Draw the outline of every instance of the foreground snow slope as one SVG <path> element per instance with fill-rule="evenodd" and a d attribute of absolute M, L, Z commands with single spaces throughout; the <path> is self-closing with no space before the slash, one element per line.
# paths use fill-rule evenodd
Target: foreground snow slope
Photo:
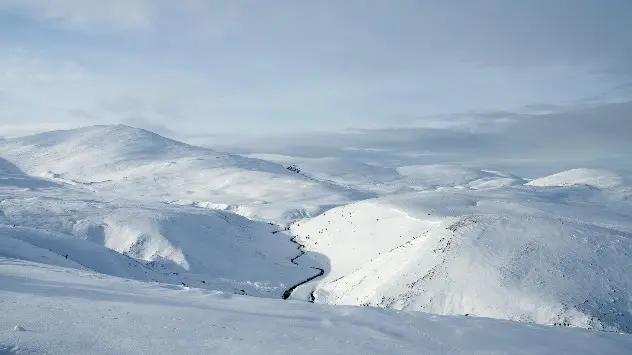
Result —
<path fill-rule="evenodd" d="M 549 327 L 470 317 L 450 317 L 353 307 L 335 307 L 240 296 L 159 284 L 151 284 L 110 277 L 90 272 L 0 257 L 0 354 L 25 355 L 120 354 L 305 354 L 574 354 L 629 354 L 632 349 L 632 336 L 613 333 L 603 333 L 559 327 Z"/>
<path fill-rule="evenodd" d="M 267 161 L 218 152 L 177 142 L 147 131 L 122 125 L 114 126 L 95 126 L 65 131 L 56 131 L 30 136 L 0 141 L 0 149 L 3 157 L 30 175 L 41 177 L 81 187 L 104 194 L 111 193 L 132 198 L 231 210 L 248 217 L 270 220 L 283 224 L 317 213 L 328 206 L 344 204 L 367 196 L 348 188 L 343 188 L 330 183 L 320 182 L 290 171 L 278 164 Z"/>
<path fill-rule="evenodd" d="M 441 314 L 465 314 L 547 324 L 566 324 L 581 327 L 632 332 L 632 279 L 628 276 L 632 266 L 632 202 L 626 189 L 603 190 L 588 186 L 562 187 L 525 187 L 521 186 L 481 191 L 445 189 L 369 200 L 333 209 L 313 219 L 293 225 L 292 231 L 309 250 L 324 254 L 331 260 L 326 278 L 311 284 L 316 302 L 339 304 L 366 305 L 411 310 L 420 310 Z"/>

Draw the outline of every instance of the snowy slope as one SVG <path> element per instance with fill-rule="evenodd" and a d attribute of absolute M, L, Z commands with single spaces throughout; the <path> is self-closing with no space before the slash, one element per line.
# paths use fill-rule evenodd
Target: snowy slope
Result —
<path fill-rule="evenodd" d="M 113 301 L 125 305 L 125 312 L 152 324 L 144 329 L 144 337 L 162 337 L 162 330 L 151 327 L 162 322 L 177 328 L 171 308 L 176 307 L 196 324 L 221 312 L 224 330 L 235 316 L 248 330 L 248 339 L 235 347 L 294 353 L 296 340 L 282 342 L 288 348 L 258 347 L 255 324 L 286 318 L 286 328 L 313 332 L 314 324 L 307 321 L 314 309 L 334 315 L 351 311 L 267 300 L 225 299 L 236 293 L 271 298 L 312 299 L 317 303 L 375 306 L 452 315 L 469 315 L 628 332 L 632 332 L 632 282 L 627 274 L 632 265 L 632 192 L 626 179 L 609 172 L 579 169 L 531 181 L 500 172 L 448 164 L 384 167 L 338 157 L 314 159 L 268 156 L 279 163 L 222 153 L 170 140 L 147 131 L 124 126 L 97 126 L 75 130 L 54 132 L 0 141 L 0 264 L 6 281 L 0 288 L 0 294 L 17 299 L 28 294 L 39 307 L 68 298 L 85 300 L 103 307 L 91 317 L 103 317 Z M 481 346 L 475 341 L 483 331 L 474 332 L 464 349 L 458 344 L 445 345 L 445 335 L 428 330 L 438 320 L 462 333 L 466 322 L 483 322 L 478 326 L 522 330 L 559 330 L 518 326 L 513 323 L 356 310 L 359 318 L 337 330 L 354 339 L 382 333 L 376 322 L 405 322 L 413 330 L 389 329 L 374 342 L 317 349 L 317 338 L 301 338 L 315 352 L 345 349 L 370 353 L 405 353 L 424 348 L 436 353 L 466 353 Z M 22 334 L 0 331 L 0 354 L 14 352 Z M 118 348 L 104 335 L 90 344 L 110 352 L 132 352 L 134 347 Z M 50 340 L 47 334 L 40 339 L 25 338 L 26 354 Z M 366 318 L 375 319 L 365 334 L 354 333 L 349 327 L 362 325 Z M 515 352 L 513 346 L 493 337 L 495 350 Z M 45 352 L 76 352 L 81 341 L 70 347 L 48 348 Z M 135 307 L 147 300 L 160 316 Z M 126 321 L 120 326 L 128 335 L 135 324 Z M 51 334 L 68 342 L 66 329 Z M 215 300 L 231 304 L 227 312 L 222 305 L 207 306 Z M 14 310 L 10 319 L 32 319 Z M 411 350 L 387 348 L 403 343 L 411 345 Z M 423 340 L 409 332 L 430 336 L 434 341 Z M 188 325 L 185 330 L 198 334 L 202 330 Z M 217 352 L 234 343 L 218 343 Z M 279 230 L 295 221 L 289 233 Z M 140 352 L 155 352 L 146 343 Z M 57 285 L 44 282 L 57 276 Z M 294 163 L 300 172 L 286 169 Z M 109 321 L 101 326 L 118 328 Z M 229 338 L 242 334 L 233 329 Z M 333 337 L 327 329 L 320 336 Z M 49 320 L 59 316 L 48 312 Z"/>
<path fill-rule="evenodd" d="M 35 178 L 24 173 L 18 167 L 6 160 L 0 157 L 0 190 L 19 188 L 17 189 L 46 188 L 53 188 L 59 185 L 49 180 Z"/>
<path fill-rule="evenodd" d="M 476 189 L 483 189 L 496 188 L 524 184 L 524 180 L 516 176 L 499 172 L 486 170 L 482 170 L 447 164 L 433 164 L 431 165 L 425 165 L 405 166 L 397 168 L 398 173 L 403 176 L 406 184 L 423 190 L 450 187 Z"/>
<path fill-rule="evenodd" d="M 27 259 L 41 262 L 43 258 L 55 260 L 61 256 L 81 266 L 104 274 L 146 281 L 158 281 L 225 290 L 244 290 L 247 294 L 270 297 L 280 297 L 287 287 L 305 277 L 307 272 L 288 262 L 297 252 L 285 236 L 272 234 L 276 228 L 267 224 L 248 220 L 240 216 L 229 213 L 182 208 L 177 211 L 170 207 L 154 210 L 142 206 L 105 205 L 92 201 L 88 204 L 82 201 L 52 202 L 42 198 L 25 198 L 4 199 L 0 204 L 3 212 L 0 234 L 4 239 L 27 244 L 38 251 Z M 6 255 L 6 248 L 0 254 Z"/>
<path fill-rule="evenodd" d="M 179 206 L 139 199 L 131 200 L 127 196 L 113 197 L 109 194 L 103 195 L 83 187 L 53 182 L 29 176 L 7 161 L 3 161 L 0 170 L 0 255 L 51 264 L 90 270 L 103 274 L 145 281 L 157 281 L 178 285 L 182 284 L 259 296 L 280 298 L 286 289 L 308 276 L 311 271 L 291 263 L 290 259 L 297 254 L 296 247 L 285 234 L 277 234 L 278 226 L 251 220 L 233 213 L 185 206 Z"/>
<path fill-rule="evenodd" d="M 320 180 L 330 181 L 335 183 L 341 185 L 373 192 L 390 192 L 403 187 L 395 183 L 403 177 L 393 168 L 375 165 L 355 160 L 338 157 L 312 158 L 293 157 L 280 155 L 266 154 L 254 154 L 248 156 L 273 161 L 285 165 L 293 165 L 300 169 L 302 173 Z"/>
<path fill-rule="evenodd" d="M 598 188 L 607 189 L 619 187 L 624 184 L 624 179 L 620 176 L 612 172 L 608 171 L 592 169 L 585 169 L 575 169 L 544 177 L 530 181 L 527 185 L 543 187 L 570 186 L 584 185 Z"/>
<path fill-rule="evenodd" d="M 315 354 L 573 354 L 627 354 L 632 347 L 632 336 L 613 333 L 599 333 L 576 329 L 530 325 L 472 317 L 449 317 L 352 307 L 335 307 L 238 296 L 224 293 L 159 284 L 142 283 L 109 277 L 93 273 L 0 257 L 0 354 L 14 355 L 131 354 Z"/>
<path fill-rule="evenodd" d="M 1 156 L 31 175 L 81 187 L 104 194 L 108 193 L 140 199 L 231 210 L 248 217 L 269 220 L 282 224 L 319 212 L 328 206 L 343 204 L 366 196 L 351 189 L 316 181 L 290 171 L 278 164 L 192 146 L 166 138 L 144 130 L 119 125 L 115 126 L 95 126 L 65 131 L 54 131 L 0 142 Z"/>
<path fill-rule="evenodd" d="M 369 200 L 337 208 L 313 219 L 295 224 L 292 229 L 306 249 L 326 255 L 330 261 L 327 276 L 303 288 L 314 289 L 315 302 L 340 304 L 365 305 L 423 311 L 441 314 L 473 315 L 547 324 L 566 324 L 581 327 L 632 332 L 632 281 L 628 275 L 632 264 L 632 204 L 627 196 L 582 186 L 567 188 L 540 188 L 520 186 L 481 191 L 446 189 Z"/>
<path fill-rule="evenodd" d="M 300 169 L 301 173 L 320 180 L 332 181 L 336 184 L 381 195 L 388 195 L 396 193 L 438 189 L 448 187 L 453 187 L 467 189 L 488 189 L 525 184 L 525 180 L 514 175 L 495 171 L 477 169 L 453 164 L 431 164 L 391 167 L 375 165 L 349 158 L 339 157 L 315 158 L 306 158 L 267 154 L 252 154 L 251 157 L 266 159 L 286 165 L 293 165 Z"/>

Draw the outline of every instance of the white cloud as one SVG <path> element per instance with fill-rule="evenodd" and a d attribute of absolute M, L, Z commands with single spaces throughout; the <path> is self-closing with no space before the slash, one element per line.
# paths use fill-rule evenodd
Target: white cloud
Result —
<path fill-rule="evenodd" d="M 48 131 L 70 129 L 76 128 L 80 126 L 76 122 L 52 121 L 46 121 L 33 123 L 27 125 L 23 124 L 4 124 L 0 123 L 0 138 L 10 138 L 24 136 Z"/>
<path fill-rule="evenodd" d="M 48 59 L 39 57 L 28 51 L 20 48 L 9 48 L 0 46 L 0 83 L 9 83 L 13 85 L 23 83 L 41 83 L 54 82 L 57 84 L 61 82 L 78 82 L 88 74 L 86 70 L 77 62 L 67 59 L 52 61 Z"/>
<path fill-rule="evenodd" d="M 65 121 L 111 123 L 125 121 L 152 123 L 187 133 L 195 132 L 340 130 L 346 128 L 385 128 L 403 120 L 419 128 L 457 130 L 472 132 L 492 130 L 492 120 L 444 114 L 477 110 L 512 110 L 527 104 L 532 112 L 548 112 L 547 104 L 572 104 L 577 100 L 600 95 L 628 97 L 609 90 L 631 80 L 632 71 L 613 72 L 613 63 L 632 63 L 632 54 L 625 30 L 632 13 L 615 6 L 619 0 L 560 0 L 555 2 L 489 1 L 328 1 L 318 2 L 235 0 L 0 0 L 2 16 L 9 16 L 6 26 L 20 36 L 0 38 L 0 98 L 3 104 L 0 122 Z M 23 50 L 6 50 L 19 44 Z"/>
<path fill-rule="evenodd" d="M 236 7 L 232 2 L 223 0 L 182 0 L 178 1 L 162 0 L 6 0 L 0 0 L 0 10 L 11 12 L 27 18 L 70 31 L 111 34 L 176 32 L 185 34 L 192 39 L 204 39 L 220 37 L 232 27 L 236 13 Z"/>
<path fill-rule="evenodd" d="M 455 163 L 479 165 L 502 170 L 518 172 L 517 168 L 540 167 L 545 174 L 582 166 L 608 169 L 632 173 L 632 119 L 632 100 L 626 102 L 593 104 L 570 108 L 561 108 L 545 114 L 494 112 L 444 116 L 443 121 L 454 119 L 455 125 L 439 125 L 432 116 L 428 125 L 421 124 L 422 118 L 403 124 L 394 124 L 388 128 L 357 130 L 350 132 L 286 135 L 269 135 L 261 137 L 211 137 L 205 144 L 217 149 L 246 154 L 276 154 L 318 158 L 336 156 L 394 166 L 440 163 Z M 191 137 L 194 142 L 204 144 L 204 137 Z"/>
<path fill-rule="evenodd" d="M 76 29 L 93 32 L 108 31 L 122 32 L 132 30 L 150 30 L 153 26 L 153 9 L 151 0 L 112 0 L 104 1 L 82 0 L 0 0 L 0 9 L 15 12 L 39 21 L 49 22 L 70 29 Z"/>

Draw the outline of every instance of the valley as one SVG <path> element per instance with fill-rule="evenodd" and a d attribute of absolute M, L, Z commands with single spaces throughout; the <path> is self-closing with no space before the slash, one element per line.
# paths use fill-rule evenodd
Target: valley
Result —
<path fill-rule="evenodd" d="M 140 129 L 120 125 L 80 128 L 0 141 L 0 259 L 2 324 L 5 330 L 0 331 L 0 353 L 37 354 L 42 343 L 52 341 L 60 346 L 44 353 L 66 353 L 81 343 L 50 340 L 78 330 L 69 324 L 28 340 L 29 334 L 40 326 L 33 316 L 20 316 L 25 306 L 49 310 L 53 299 L 59 307 L 85 314 L 82 324 L 95 323 L 116 332 L 144 333 L 150 329 L 115 325 L 120 318 L 151 320 L 175 329 L 226 335 L 226 324 L 237 324 L 233 336 L 247 332 L 252 354 L 271 345 L 255 346 L 251 331 L 266 337 L 282 337 L 272 348 L 280 349 L 291 329 L 319 329 L 293 334 L 318 354 L 317 333 L 341 341 L 360 335 L 338 334 L 338 325 L 376 316 L 375 321 L 401 322 L 413 328 L 404 331 L 397 326 L 357 325 L 368 334 L 379 334 L 380 343 L 354 343 L 354 352 L 367 345 L 373 353 L 393 353 L 383 346 L 399 346 L 397 353 L 413 353 L 422 348 L 439 353 L 463 351 L 462 344 L 447 345 L 443 335 L 427 329 L 428 322 L 468 333 L 467 343 L 481 336 L 479 327 L 498 327 L 500 335 L 518 328 L 535 337 L 586 337 L 608 342 L 584 353 L 599 353 L 610 346 L 620 350 L 630 346 L 632 329 L 632 283 L 627 273 L 632 266 L 632 188 L 627 178 L 605 170 L 575 169 L 530 181 L 507 173 L 442 164 L 381 168 L 335 160 L 303 161 L 274 156 L 275 162 L 186 145 Z M 107 346 L 103 353 L 143 353 L 156 348 L 119 348 L 99 337 L 91 346 Z M 276 331 L 248 328 L 266 318 L 288 320 Z M 226 319 L 223 330 L 192 329 L 193 323 L 205 324 L 218 315 Z M 198 346 L 225 351 L 234 338 Z M 195 309 L 211 318 L 203 320 L 186 309 Z M 15 325 L 29 330 L 21 333 L 6 329 Z M 501 352 L 507 342 L 498 341 L 493 347 Z M 52 309 L 43 316 L 64 318 Z M 86 315 L 87 304 L 95 304 L 97 310 Z M 341 352 L 346 345 L 337 344 L 331 353 Z M 181 316 L 168 311 L 175 306 Z M 177 325 L 180 316 L 187 326 Z M 474 349 L 483 343 L 469 343 Z"/>

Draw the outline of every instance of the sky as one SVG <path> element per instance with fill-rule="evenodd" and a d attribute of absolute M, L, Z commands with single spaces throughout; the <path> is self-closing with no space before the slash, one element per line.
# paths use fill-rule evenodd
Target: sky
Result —
<path fill-rule="evenodd" d="M 632 99 L 632 2 L 628 0 L 441 0 L 345 0 L 300 1 L 288 0 L 109 0 L 0 0 L 0 135 L 7 136 L 86 125 L 123 123 L 174 136 L 233 134 L 269 134 L 393 129 L 410 126 L 449 130 L 486 126 L 486 112 L 530 113 L 582 107 L 589 103 Z"/>
<path fill-rule="evenodd" d="M 479 169 L 489 169 L 512 173 L 527 178 L 534 178 L 576 168 L 606 169 L 632 178 L 632 101 L 589 103 L 556 111 L 523 113 L 499 112 L 449 115 L 443 118 L 454 125 L 427 124 L 427 120 L 423 120 L 421 125 L 410 125 L 399 127 L 296 134 L 215 136 L 211 139 L 205 135 L 189 137 L 199 144 L 222 151 L 258 156 L 273 154 L 276 161 L 293 161 L 292 157 L 300 157 L 308 159 L 333 158 L 358 161 L 378 166 L 395 168 L 402 166 L 433 164 L 451 164 Z"/>

